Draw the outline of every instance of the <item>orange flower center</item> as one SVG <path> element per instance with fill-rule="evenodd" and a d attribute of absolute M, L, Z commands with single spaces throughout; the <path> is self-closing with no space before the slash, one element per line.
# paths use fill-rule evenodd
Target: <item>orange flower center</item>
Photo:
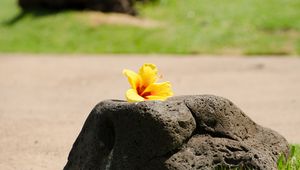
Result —
<path fill-rule="evenodd" d="M 139 86 L 138 85 L 137 90 L 138 95 L 146 99 L 148 99 L 148 96 L 151 96 L 152 93 L 150 92 L 145 92 L 146 87 L 144 86 Z"/>

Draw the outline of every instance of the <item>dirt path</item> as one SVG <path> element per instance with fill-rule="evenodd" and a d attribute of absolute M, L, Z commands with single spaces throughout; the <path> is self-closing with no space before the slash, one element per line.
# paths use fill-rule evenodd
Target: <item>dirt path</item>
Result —
<path fill-rule="evenodd" d="M 177 57 L 168 57 L 118 56 L 37 56 L 5 55 L 1 54 L 0 59 L 0 170 L 51 170 L 62 169 L 66 161 L 68 153 L 88 114 L 95 104 L 104 99 L 123 99 L 124 93 L 128 86 L 127 81 L 122 74 L 122 68 L 137 69 L 143 62 L 151 62 L 157 64 L 164 79 L 172 82 L 176 95 L 189 94 L 213 94 L 229 98 L 247 113 L 253 120 L 262 125 L 273 129 L 285 136 L 290 143 L 300 143 L 300 58 L 276 58 L 270 57 L 266 58 L 216 57 L 191 57 L 187 56 Z"/>

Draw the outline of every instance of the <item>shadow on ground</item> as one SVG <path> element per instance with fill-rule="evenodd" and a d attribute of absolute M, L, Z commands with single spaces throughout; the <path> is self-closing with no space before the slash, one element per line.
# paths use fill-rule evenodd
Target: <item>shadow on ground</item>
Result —
<path fill-rule="evenodd" d="M 53 15 L 62 12 L 69 11 L 67 10 L 60 10 L 42 9 L 30 9 L 26 10 L 23 10 L 21 11 L 17 14 L 11 18 L 10 18 L 2 23 L 3 25 L 7 26 L 11 26 L 17 23 L 22 20 L 28 16 L 32 16 L 38 18 L 38 17 L 42 17 L 50 15 Z"/>

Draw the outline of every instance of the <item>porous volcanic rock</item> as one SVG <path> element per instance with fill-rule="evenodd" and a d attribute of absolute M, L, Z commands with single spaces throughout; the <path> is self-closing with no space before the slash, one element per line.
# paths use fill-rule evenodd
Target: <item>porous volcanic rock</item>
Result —
<path fill-rule="evenodd" d="M 289 152 L 289 146 L 287 141 L 280 135 L 274 131 L 260 126 L 255 123 L 230 101 L 224 98 L 211 95 L 198 95 L 194 96 L 185 96 L 173 97 L 165 101 L 150 101 L 135 103 L 129 103 L 124 101 L 114 100 L 107 100 L 100 103 L 93 109 L 86 121 L 69 155 L 68 162 L 63 170 L 176 170 L 213 169 L 220 166 L 227 167 L 247 167 L 255 169 L 276 169 L 276 163 L 281 152 L 287 156 Z"/>
<path fill-rule="evenodd" d="M 18 0 L 18 3 L 21 8 L 25 10 L 32 9 L 52 9 L 56 10 L 69 9 L 87 9 L 106 12 L 117 12 L 130 14 L 135 15 L 136 11 L 134 7 L 134 0 Z"/>

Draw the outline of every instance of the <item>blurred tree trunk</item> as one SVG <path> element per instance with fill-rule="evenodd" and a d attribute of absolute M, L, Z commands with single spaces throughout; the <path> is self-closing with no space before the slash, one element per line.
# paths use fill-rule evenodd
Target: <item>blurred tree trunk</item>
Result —
<path fill-rule="evenodd" d="M 134 15 L 136 14 L 136 10 L 134 8 L 134 4 L 135 0 L 19 0 L 18 2 L 20 7 L 25 10 L 32 9 L 37 9 L 42 8 L 59 10 L 66 9 L 87 9 L 100 11 L 107 12 L 116 12 L 125 13 L 129 14 Z"/>

